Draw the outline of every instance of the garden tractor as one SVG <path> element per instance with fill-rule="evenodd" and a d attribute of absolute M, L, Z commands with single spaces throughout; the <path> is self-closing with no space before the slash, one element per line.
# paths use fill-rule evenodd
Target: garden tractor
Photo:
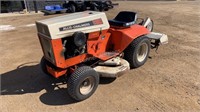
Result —
<path fill-rule="evenodd" d="M 57 78 L 65 77 L 67 84 L 67 90 L 70 96 L 77 101 L 81 101 L 87 99 L 94 93 L 97 88 L 99 83 L 100 77 L 105 77 L 114 78 L 118 77 L 122 75 L 127 71 L 133 68 L 137 68 L 143 65 L 147 60 L 149 56 L 150 49 L 156 48 L 160 45 L 168 43 L 168 39 L 167 35 L 159 33 L 152 32 L 153 28 L 153 21 L 149 18 L 142 19 L 137 17 L 137 13 L 128 11 L 124 11 L 120 12 L 113 20 L 108 20 L 104 12 L 86 11 L 61 16 L 48 19 L 44 20 L 36 21 L 36 25 L 40 42 L 44 55 L 40 63 L 42 69 L 44 73 Z"/>

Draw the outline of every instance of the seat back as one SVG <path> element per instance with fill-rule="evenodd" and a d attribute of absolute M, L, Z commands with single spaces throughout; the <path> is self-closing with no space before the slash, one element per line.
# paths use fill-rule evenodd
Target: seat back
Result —
<path fill-rule="evenodd" d="M 124 22 L 135 22 L 137 18 L 137 13 L 133 12 L 125 11 L 120 12 L 117 16 L 116 16 L 114 20 Z"/>

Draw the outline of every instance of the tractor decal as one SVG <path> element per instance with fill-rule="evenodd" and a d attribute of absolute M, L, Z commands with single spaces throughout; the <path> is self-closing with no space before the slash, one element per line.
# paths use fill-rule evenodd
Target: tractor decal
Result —
<path fill-rule="evenodd" d="M 96 19 L 96 20 L 85 22 L 73 25 L 67 26 L 66 26 L 59 28 L 60 31 L 64 31 L 69 30 L 81 28 L 91 26 L 103 24 L 102 20 L 100 19 Z"/>

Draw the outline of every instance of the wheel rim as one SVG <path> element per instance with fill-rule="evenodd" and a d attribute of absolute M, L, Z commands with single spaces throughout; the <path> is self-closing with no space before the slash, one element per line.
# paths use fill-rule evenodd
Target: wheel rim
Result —
<path fill-rule="evenodd" d="M 90 76 L 90 77 L 85 78 L 82 82 L 80 86 L 80 93 L 83 95 L 87 95 L 88 94 L 93 90 L 95 82 L 94 84 L 94 78 Z"/>
<path fill-rule="evenodd" d="M 148 51 L 148 47 L 147 43 L 142 43 L 139 47 L 137 54 L 137 59 L 139 62 L 143 62 L 146 58 Z"/>

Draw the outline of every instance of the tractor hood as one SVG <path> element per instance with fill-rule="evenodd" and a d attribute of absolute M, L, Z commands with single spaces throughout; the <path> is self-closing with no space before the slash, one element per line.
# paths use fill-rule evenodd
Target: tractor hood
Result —
<path fill-rule="evenodd" d="M 47 37 L 52 39 L 56 39 L 66 37 L 73 35 L 74 32 L 80 31 L 84 33 L 88 33 L 98 31 L 107 29 L 110 27 L 106 16 L 105 13 L 101 12 L 89 11 L 84 11 L 86 12 L 82 12 L 71 14 L 69 14 L 62 16 L 52 18 L 39 21 L 36 21 L 36 23 L 38 34 L 43 35 Z"/>

